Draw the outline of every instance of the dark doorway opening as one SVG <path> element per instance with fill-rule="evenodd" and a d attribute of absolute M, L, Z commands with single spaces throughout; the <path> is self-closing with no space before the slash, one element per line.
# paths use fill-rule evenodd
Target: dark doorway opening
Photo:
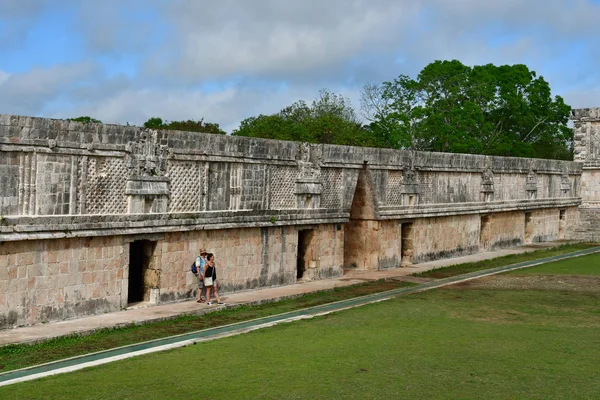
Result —
<path fill-rule="evenodd" d="M 492 238 L 490 237 L 492 236 L 491 227 L 492 219 L 490 215 L 481 216 L 480 225 L 480 251 L 485 251 L 489 250 L 489 246 Z"/>
<path fill-rule="evenodd" d="M 307 264 L 310 260 L 309 254 L 310 242 L 315 231 L 306 229 L 298 231 L 297 263 L 297 279 L 302 279 L 307 268 Z"/>
<path fill-rule="evenodd" d="M 130 242 L 129 263 L 128 301 L 128 304 L 145 301 L 149 299 L 149 287 L 146 276 L 156 244 L 156 242 L 145 240 L 138 241 Z"/>
<path fill-rule="evenodd" d="M 402 223 L 401 228 L 401 266 L 409 265 L 412 263 L 414 244 L 414 238 L 413 223 Z"/>
<path fill-rule="evenodd" d="M 534 231 L 533 221 L 531 212 L 527 212 L 525 213 L 524 234 L 524 240 L 525 244 L 531 244 L 532 242 L 533 235 Z"/>
<path fill-rule="evenodd" d="M 566 210 L 559 210 L 559 239 L 561 240 L 565 238 L 566 215 Z"/>

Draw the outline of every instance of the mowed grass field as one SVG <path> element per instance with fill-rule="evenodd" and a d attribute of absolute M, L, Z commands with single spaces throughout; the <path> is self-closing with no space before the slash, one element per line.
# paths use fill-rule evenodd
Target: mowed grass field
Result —
<path fill-rule="evenodd" d="M 313 319 L 288 323 L 242 335 L 131 359 L 85 370 L 0 388 L 0 399 L 165 399 L 398 399 L 600 399 L 598 372 L 600 356 L 600 255 L 592 255 L 535 267 L 394 299 Z"/>

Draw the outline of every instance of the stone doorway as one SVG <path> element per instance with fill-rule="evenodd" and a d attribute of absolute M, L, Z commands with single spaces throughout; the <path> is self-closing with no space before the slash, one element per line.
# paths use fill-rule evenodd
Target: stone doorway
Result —
<path fill-rule="evenodd" d="M 414 251 L 414 234 L 413 223 L 402 223 L 401 228 L 401 266 L 406 266 L 412 264 L 413 255 Z"/>
<path fill-rule="evenodd" d="M 492 218 L 489 214 L 481 217 L 480 226 L 480 236 L 479 243 L 480 251 L 484 252 L 488 250 L 491 241 L 492 233 L 491 224 L 492 226 Z"/>
<path fill-rule="evenodd" d="M 155 270 L 151 269 L 154 251 L 158 242 L 146 240 L 138 240 L 130 243 L 129 256 L 128 298 L 127 302 L 129 306 L 135 303 L 146 301 L 150 301 L 150 297 L 151 289 L 158 287 L 157 275 Z"/>
<path fill-rule="evenodd" d="M 565 239 L 566 216 L 566 210 L 559 210 L 559 222 L 558 239 L 561 240 Z"/>
<path fill-rule="evenodd" d="M 531 212 L 526 212 L 525 214 L 524 231 L 524 240 L 525 244 L 531 244 L 532 242 L 534 230 L 534 226 Z"/>
<path fill-rule="evenodd" d="M 314 263 L 312 255 L 312 251 L 311 242 L 316 232 L 312 229 L 304 229 L 298 231 L 297 261 L 297 273 L 296 277 L 298 281 L 299 280 L 306 278 L 305 273 L 308 269 L 312 268 L 316 267 L 310 263 Z"/>

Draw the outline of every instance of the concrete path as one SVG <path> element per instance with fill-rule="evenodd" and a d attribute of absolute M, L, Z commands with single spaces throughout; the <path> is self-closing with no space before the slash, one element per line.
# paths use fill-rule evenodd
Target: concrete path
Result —
<path fill-rule="evenodd" d="M 303 294 L 357 284 L 362 282 L 388 278 L 401 277 L 415 273 L 451 265 L 472 262 L 553 247 L 567 243 L 563 242 L 550 242 L 470 255 L 466 256 L 429 262 L 406 267 L 381 271 L 351 271 L 341 277 L 324 280 L 303 282 L 297 284 L 229 294 L 224 293 L 222 298 L 229 306 L 241 304 L 255 304 L 298 296 Z M 46 324 L 4 330 L 0 330 L 0 345 L 40 341 L 45 339 L 77 333 L 91 332 L 102 328 L 122 326 L 134 323 L 141 323 L 171 318 L 184 314 L 202 314 L 228 306 L 209 306 L 191 301 L 176 303 L 164 304 L 153 306 L 140 306 L 117 312 Z"/>

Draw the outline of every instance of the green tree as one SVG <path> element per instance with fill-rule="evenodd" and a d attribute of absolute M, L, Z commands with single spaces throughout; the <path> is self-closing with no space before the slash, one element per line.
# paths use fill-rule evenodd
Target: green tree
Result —
<path fill-rule="evenodd" d="M 324 143 L 361 146 L 379 147 L 383 144 L 376 141 L 371 133 L 363 128 L 362 124 L 350 102 L 347 98 L 325 89 L 319 92 L 319 97 L 309 105 L 303 101 L 298 101 L 276 113 L 272 115 L 262 115 L 248 118 L 242 121 L 239 128 L 232 133 L 233 135 L 297 141 L 316 143 Z"/>
<path fill-rule="evenodd" d="M 68 120 L 72 121 L 84 123 L 102 123 L 102 121 L 93 118 L 89 116 L 82 116 L 75 118 L 71 118 Z"/>
<path fill-rule="evenodd" d="M 219 134 L 226 134 L 226 132 L 221 129 L 217 123 L 205 123 L 203 119 L 196 121 L 192 120 L 180 121 L 163 121 L 162 118 L 154 117 L 146 121 L 143 126 L 146 128 L 154 129 L 175 130 L 191 132 L 195 132 Z"/>
<path fill-rule="evenodd" d="M 571 159 L 572 130 L 567 127 L 570 109 L 560 96 L 552 97 L 549 84 L 524 65 L 502 66 L 487 65 L 470 67 L 454 61 L 435 61 L 424 68 L 415 79 L 402 75 L 391 82 L 385 82 L 380 86 L 368 85 L 363 88 L 361 103 L 364 115 L 370 122 L 369 129 L 390 147 L 421 150 L 528 157 Z"/>
<path fill-rule="evenodd" d="M 164 126 L 162 118 L 157 117 L 153 117 L 149 119 L 143 124 L 144 128 L 155 129 L 164 129 L 163 126 Z"/>

